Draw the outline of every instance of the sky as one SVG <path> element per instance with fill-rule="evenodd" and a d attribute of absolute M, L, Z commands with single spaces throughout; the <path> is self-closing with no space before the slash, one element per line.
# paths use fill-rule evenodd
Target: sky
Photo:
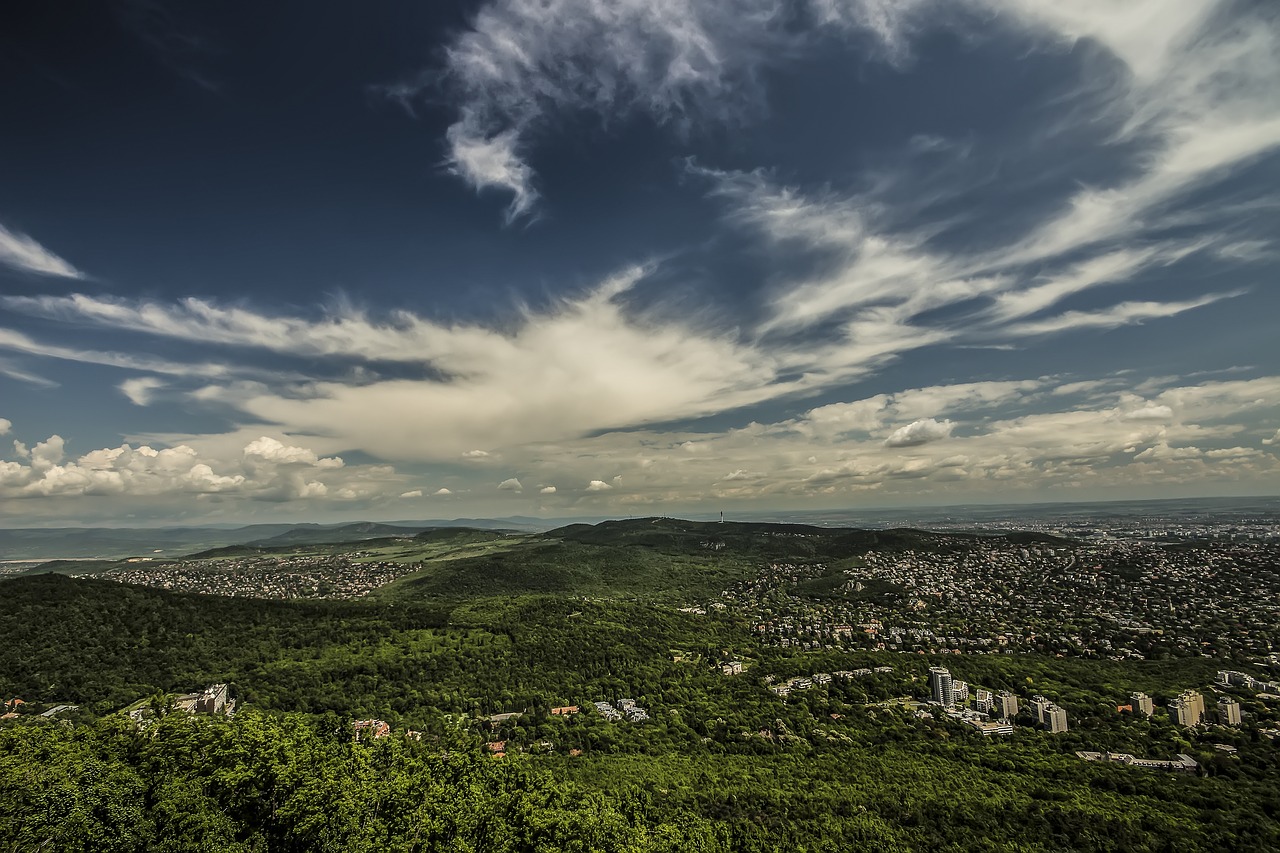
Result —
<path fill-rule="evenodd" d="M 1215 0 L 503 0 L 333 4 L 116 0 L 12 8 L 0 41 L 0 526 L 637 515 L 1280 493 L 1280 6 Z"/>

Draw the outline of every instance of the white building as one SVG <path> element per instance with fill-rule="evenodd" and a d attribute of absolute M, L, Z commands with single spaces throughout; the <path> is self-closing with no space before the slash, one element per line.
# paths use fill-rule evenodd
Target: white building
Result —
<path fill-rule="evenodd" d="M 929 686 L 932 701 L 948 708 L 954 705 L 954 696 L 952 678 L 948 669 L 941 667 L 932 667 L 929 671 Z"/>

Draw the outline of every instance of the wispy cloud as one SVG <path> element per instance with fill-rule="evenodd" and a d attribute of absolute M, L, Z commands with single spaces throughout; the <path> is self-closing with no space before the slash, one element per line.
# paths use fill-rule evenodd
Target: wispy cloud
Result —
<path fill-rule="evenodd" d="M 205 68 L 209 58 L 219 51 L 212 39 L 197 26 L 181 5 L 155 0 L 112 0 L 111 6 L 120 25 L 146 46 L 159 62 L 184 79 L 209 93 L 219 93 L 223 87 Z"/>
<path fill-rule="evenodd" d="M 1120 303 L 1098 311 L 1071 311 L 1041 320 L 1014 324 L 1005 328 L 1004 334 L 1017 337 L 1042 335 L 1082 329 L 1109 329 L 1157 318 L 1169 317 L 1240 295 L 1236 293 L 1213 294 L 1193 300 L 1169 302 L 1134 301 Z"/>
<path fill-rule="evenodd" d="M 85 363 L 98 364 L 125 369 L 179 376 L 226 378 L 235 373 L 229 366 L 213 363 L 184 363 L 124 353 L 85 350 L 58 345 L 41 343 L 16 330 L 0 328 L 0 348 L 28 355 Z"/>
<path fill-rule="evenodd" d="M 528 214 L 538 197 L 534 172 L 525 155 L 554 122 L 567 115 L 590 113 L 607 123 L 638 112 L 681 133 L 707 123 L 733 122 L 763 108 L 759 75 L 768 67 L 803 55 L 801 48 L 814 30 L 853 32 L 869 36 L 862 45 L 893 60 L 906 54 L 905 32 L 923 2 L 868 0 L 821 0 L 793 3 L 782 0 L 495 0 L 480 8 L 470 25 L 445 48 L 442 72 L 445 88 L 458 105 L 458 119 L 447 131 L 449 168 L 477 189 L 500 188 L 512 194 L 507 220 Z M 409 106 L 419 92 L 438 85 L 436 78 L 420 75 L 378 90 Z"/>
<path fill-rule="evenodd" d="M 25 234 L 13 231 L 0 224 L 0 263 L 13 269 L 38 275 L 75 279 L 86 279 L 85 274 Z"/>

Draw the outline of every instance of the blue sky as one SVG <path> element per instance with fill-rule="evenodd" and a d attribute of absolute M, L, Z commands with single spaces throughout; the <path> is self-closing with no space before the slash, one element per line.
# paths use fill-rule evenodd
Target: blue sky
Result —
<path fill-rule="evenodd" d="M 0 41 L 0 510 L 7 525 L 509 515 L 592 515 L 1276 493 L 1280 468 L 1280 293 L 1280 14 L 1271 3 L 1153 0 L 531 0 L 379 4 L 371 11 L 310 4 L 194 4 L 123 0 L 76 9 L 23 8 Z"/>

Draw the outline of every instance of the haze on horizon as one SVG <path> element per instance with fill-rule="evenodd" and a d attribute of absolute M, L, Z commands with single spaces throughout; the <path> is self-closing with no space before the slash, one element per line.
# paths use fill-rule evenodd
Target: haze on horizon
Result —
<path fill-rule="evenodd" d="M 0 514 L 4 526 L 532 516 L 673 515 L 696 512 L 1276 494 L 1280 480 L 1280 292 L 1280 11 L 1267 2 L 1058 0 L 493 0 L 391 5 L 359 13 L 287 1 L 256 9 L 117 0 L 68 11 L 35 5 L 15 10 L 0 39 L 0 359 Z"/>

